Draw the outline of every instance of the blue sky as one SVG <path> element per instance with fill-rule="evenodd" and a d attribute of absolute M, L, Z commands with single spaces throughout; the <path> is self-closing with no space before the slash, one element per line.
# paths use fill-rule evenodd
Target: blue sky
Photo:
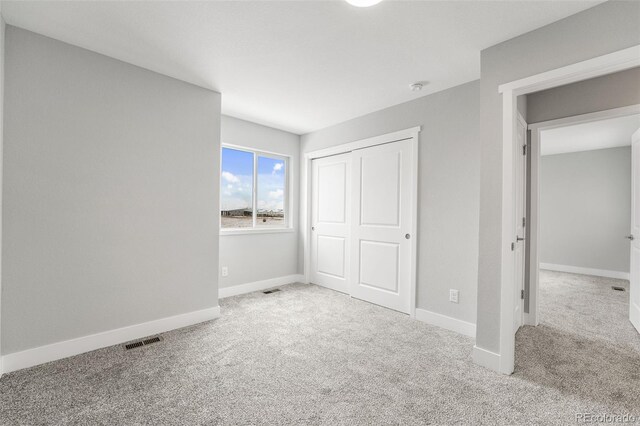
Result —
<path fill-rule="evenodd" d="M 253 153 L 227 148 L 222 148 L 221 201 L 221 209 L 225 210 L 252 207 L 253 168 Z M 258 156 L 258 210 L 281 210 L 284 206 L 285 169 L 283 160 Z"/>

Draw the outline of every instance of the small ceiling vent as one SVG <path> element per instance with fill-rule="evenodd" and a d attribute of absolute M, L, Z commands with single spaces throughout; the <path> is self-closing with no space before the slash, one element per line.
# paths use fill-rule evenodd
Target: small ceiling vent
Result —
<path fill-rule="evenodd" d="M 139 341 L 129 343 L 124 345 L 125 349 L 128 350 L 136 348 L 155 343 L 162 341 L 162 339 L 160 336 L 156 336 L 150 338 Z"/>

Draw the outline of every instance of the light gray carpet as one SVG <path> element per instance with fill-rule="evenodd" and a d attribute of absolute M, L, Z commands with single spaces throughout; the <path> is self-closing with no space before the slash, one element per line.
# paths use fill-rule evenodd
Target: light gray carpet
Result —
<path fill-rule="evenodd" d="M 551 308 L 543 313 L 546 323 L 537 329 L 525 328 L 518 335 L 518 372 L 507 378 L 471 363 L 472 339 L 410 319 L 405 316 L 317 286 L 294 284 L 270 295 L 257 293 L 221 300 L 222 319 L 164 334 L 164 342 L 125 352 L 120 345 L 6 375 L 0 381 L 0 423 L 5 424 L 321 424 L 407 424 L 574 424 L 575 412 L 640 412 L 638 336 L 629 344 L 612 341 L 624 334 L 584 335 L 574 329 L 591 323 L 578 319 L 583 302 L 573 306 L 577 298 L 562 299 L 573 313 L 558 318 Z M 596 283 L 586 283 L 593 291 L 591 314 L 626 309 L 624 302 L 601 306 L 601 298 L 622 296 L 596 290 Z M 556 295 L 568 290 L 545 275 L 542 291 L 545 302 L 560 303 Z M 600 320 L 603 330 L 629 326 Z M 571 278 L 569 285 L 579 287 L 575 278 Z"/>
<path fill-rule="evenodd" d="M 516 348 L 516 376 L 558 391 L 567 397 L 593 401 L 593 407 L 600 407 L 599 412 L 630 413 L 640 414 L 640 336 L 629 320 L 629 281 L 541 270 L 541 303 L 540 307 L 541 323 L 538 327 L 524 327 L 517 333 Z M 612 286 L 625 287 L 625 292 L 613 291 Z"/>

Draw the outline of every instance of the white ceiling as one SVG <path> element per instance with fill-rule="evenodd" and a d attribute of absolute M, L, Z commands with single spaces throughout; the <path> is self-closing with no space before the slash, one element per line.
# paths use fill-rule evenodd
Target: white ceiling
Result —
<path fill-rule="evenodd" d="M 610 148 L 631 145 L 631 135 L 640 128 L 640 115 L 631 115 L 623 117 L 603 120 L 581 124 L 541 131 L 541 155 L 548 155 Z"/>
<path fill-rule="evenodd" d="M 480 50 L 589 8 L 603 1 L 385 1 L 371 8 L 356 8 L 340 0 L 314 1 L 104 2 L 100 1 L 48 2 L 3 2 L 2 11 L 7 23 L 30 30 L 223 93 L 223 113 L 301 134 L 476 79 L 480 77 Z M 417 81 L 429 81 L 422 92 L 410 92 L 409 85 Z"/>

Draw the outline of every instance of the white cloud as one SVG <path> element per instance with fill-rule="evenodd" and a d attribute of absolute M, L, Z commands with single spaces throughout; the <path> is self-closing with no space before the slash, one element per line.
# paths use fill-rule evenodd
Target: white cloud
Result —
<path fill-rule="evenodd" d="M 284 193 L 283 189 L 277 189 L 273 191 L 269 191 L 269 198 L 278 200 L 283 198 Z"/>
<path fill-rule="evenodd" d="M 279 171 L 283 169 L 284 165 L 284 163 L 282 163 L 278 162 L 280 163 L 275 163 L 273 168 L 273 172 L 274 174 Z"/>
<path fill-rule="evenodd" d="M 252 193 L 251 189 L 253 182 L 252 176 L 239 175 L 235 175 L 229 172 L 221 172 L 222 179 L 221 190 L 222 194 L 221 201 L 221 210 L 229 210 L 243 208 L 250 208 L 252 204 Z"/>
<path fill-rule="evenodd" d="M 223 171 L 221 174 L 222 178 L 228 182 L 231 183 L 237 183 L 241 180 L 238 177 L 231 173 L 226 171 Z"/>

